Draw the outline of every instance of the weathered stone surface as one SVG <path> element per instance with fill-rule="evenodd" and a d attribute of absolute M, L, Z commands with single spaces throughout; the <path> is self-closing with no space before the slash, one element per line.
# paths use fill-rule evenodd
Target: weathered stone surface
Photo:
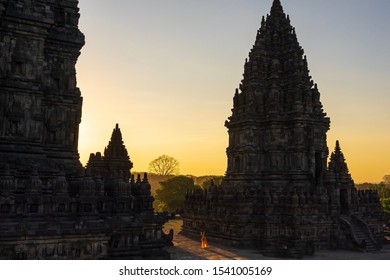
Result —
<path fill-rule="evenodd" d="M 309 74 L 308 65 L 303 49 L 299 45 L 295 32 L 279 1 L 274 0 L 270 14 L 263 18 L 254 45 L 244 66 L 244 77 L 234 96 L 232 114 L 226 123 L 229 135 L 229 145 L 227 149 L 228 164 L 226 174 L 220 187 L 213 186 L 206 193 L 198 189 L 187 194 L 183 218 L 183 233 L 198 236 L 201 231 L 207 231 L 209 239 L 241 246 L 258 246 L 264 253 L 296 256 L 312 253 L 315 248 L 326 247 L 357 247 L 364 242 L 373 249 L 381 243 L 381 210 L 377 194 L 357 192 L 350 175 L 338 142 L 327 167 L 328 150 L 326 140 L 326 133 L 330 126 L 330 120 L 323 111 L 318 88 Z"/>
<path fill-rule="evenodd" d="M 82 98 L 79 90 L 76 85 L 75 65 L 81 48 L 84 44 L 84 36 L 77 27 L 79 17 L 77 1 L 19 1 L 4 1 L 0 24 L 0 78 L 1 94 L 0 119 L 0 156 L 6 159 L 12 168 L 16 166 L 31 169 L 31 164 L 40 164 L 45 167 L 47 172 L 52 172 L 56 168 L 66 168 L 68 174 L 74 172 L 81 166 L 78 160 L 77 142 L 79 124 L 81 120 L 81 110 Z"/>
<path fill-rule="evenodd" d="M 84 36 L 78 28 L 79 10 L 77 0 L 18 0 L 8 1 L 0 0 L 0 259 L 95 259 L 120 258 L 135 259 L 168 258 L 169 256 L 163 249 L 162 219 L 154 214 L 152 206 L 153 200 L 147 178 L 129 181 L 131 164 L 117 124 L 100 167 L 97 161 L 85 170 L 79 162 L 78 147 L 78 135 L 81 118 L 82 96 L 77 86 L 75 66 L 84 42 Z"/>

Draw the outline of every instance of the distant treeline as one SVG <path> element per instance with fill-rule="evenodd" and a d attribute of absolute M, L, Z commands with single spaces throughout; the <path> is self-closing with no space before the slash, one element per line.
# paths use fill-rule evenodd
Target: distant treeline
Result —
<path fill-rule="evenodd" d="M 358 184 L 355 185 L 358 190 L 373 190 L 377 191 L 380 198 L 380 201 L 384 211 L 388 216 L 387 220 L 388 219 L 390 218 L 390 175 L 386 175 L 383 177 L 383 181 L 377 184 L 372 183 L 368 183 Z"/>
<path fill-rule="evenodd" d="M 377 184 L 371 183 L 356 184 L 355 187 L 359 190 L 374 190 L 378 191 L 378 194 L 381 199 L 386 198 L 390 198 L 390 184 L 386 184 L 385 182 L 382 182 Z"/>
<path fill-rule="evenodd" d="M 151 192 L 155 199 L 153 206 L 156 212 L 168 211 L 169 213 L 176 212 L 180 212 L 184 205 L 185 194 L 188 190 L 196 188 L 208 189 L 210 186 L 213 179 L 216 185 L 220 185 L 223 176 L 218 176 L 208 175 L 204 176 L 182 175 L 174 176 L 176 175 L 159 175 L 151 173 L 148 173 L 148 179 L 151 186 Z M 144 174 L 139 172 L 133 172 L 136 178 L 138 174 Z"/>
<path fill-rule="evenodd" d="M 215 184 L 219 185 L 221 183 L 223 176 L 211 175 L 198 176 L 188 175 L 180 175 L 190 178 L 194 181 L 194 185 L 199 187 L 204 188 L 208 187 L 211 180 L 212 179 L 214 179 Z M 167 180 L 179 176 L 171 175 L 159 175 L 151 173 L 148 173 L 148 178 L 149 182 L 151 185 L 151 191 L 153 195 L 155 195 L 157 189 L 161 188 L 161 186 L 160 182 L 163 182 Z M 136 178 L 138 174 L 141 174 L 141 178 L 143 178 L 143 176 L 144 172 L 132 172 Z"/>
<path fill-rule="evenodd" d="M 151 190 L 152 194 L 155 198 L 154 205 L 154 210 L 159 211 L 177 212 L 183 207 L 185 194 L 188 189 L 199 188 L 208 189 L 213 179 L 216 185 L 220 185 L 224 176 L 218 176 L 208 175 L 204 176 L 182 175 L 177 176 L 173 175 L 159 175 L 151 173 L 148 173 L 148 179 L 151 186 Z M 355 187 L 359 190 L 373 190 L 377 191 L 381 201 L 381 203 L 385 212 L 390 214 L 390 175 L 383 176 L 384 181 L 376 184 L 374 183 L 368 183 L 356 184 Z M 141 174 L 141 178 L 143 178 L 143 172 L 133 172 L 136 178 L 138 174 Z"/>

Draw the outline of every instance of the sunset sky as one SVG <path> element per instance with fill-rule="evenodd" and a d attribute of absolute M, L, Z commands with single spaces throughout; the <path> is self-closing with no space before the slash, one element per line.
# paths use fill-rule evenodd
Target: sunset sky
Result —
<path fill-rule="evenodd" d="M 271 0 L 80 0 L 79 6 L 81 15 L 79 27 L 86 37 L 86 44 L 82 50 L 77 66 L 77 80 L 84 99 L 82 121 L 80 128 L 79 150 L 81 161 L 85 165 L 91 152 L 103 151 L 108 142 L 115 124 L 119 123 L 127 149 L 134 164 L 133 171 L 146 171 L 150 161 L 162 154 L 171 155 L 179 161 L 181 174 L 206 175 L 223 175 L 226 168 L 226 148 L 228 144 L 228 135 L 224 123 L 231 113 L 233 95 L 242 78 L 244 63 L 253 44 L 262 16 L 270 12 Z M 390 0 L 281 0 L 285 13 L 290 15 L 291 23 L 295 27 L 300 45 L 304 48 L 313 80 L 318 84 L 324 109 L 332 121 L 328 134 L 328 147 L 331 152 L 338 138 L 355 182 L 379 182 L 385 174 L 390 173 Z"/>

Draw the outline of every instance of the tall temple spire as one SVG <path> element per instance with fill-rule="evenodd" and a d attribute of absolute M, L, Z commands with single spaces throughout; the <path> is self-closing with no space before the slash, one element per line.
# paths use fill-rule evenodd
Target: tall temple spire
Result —
<path fill-rule="evenodd" d="M 238 89 L 234 93 L 232 114 L 225 124 L 229 134 L 229 145 L 227 149 L 228 163 L 226 173 L 219 187 L 212 186 L 209 191 L 196 190 L 186 194 L 184 209 L 181 214 L 183 221 L 182 233 L 191 236 L 206 230 L 209 237 L 226 244 L 257 247 L 261 252 L 272 256 L 295 257 L 314 252 L 315 248 L 337 244 L 347 247 L 360 247 L 363 242 L 365 247 L 379 248 L 377 242 L 382 239 L 380 205 L 376 195 L 371 192 L 358 193 L 351 177 L 338 141 L 327 168 L 328 151 L 326 134 L 331 122 L 322 109 L 318 87 L 312 80 L 309 74 L 307 59 L 297 40 L 296 33 L 284 11 L 279 0 L 274 0 L 270 14 L 262 18 L 261 26 L 256 35 L 256 40 L 244 65 L 244 76 Z M 365 224 L 373 224 L 376 231 L 360 237 L 355 236 L 356 232 L 371 231 Z"/>
<path fill-rule="evenodd" d="M 117 123 L 113 130 L 111 138 L 108 145 L 104 151 L 104 161 L 108 165 L 110 170 L 122 171 L 123 176 L 122 176 L 125 181 L 128 181 L 130 177 L 130 170 L 133 166 L 133 164 L 130 160 L 127 150 L 123 142 L 122 135 L 121 131 Z"/>
<path fill-rule="evenodd" d="M 108 145 L 105 149 L 104 154 L 105 158 L 124 157 L 128 157 L 128 153 L 123 143 L 122 134 L 118 124 L 117 123 L 115 127 L 113 130 L 111 138 Z"/>
<path fill-rule="evenodd" d="M 238 91 L 234 94 L 232 114 L 225 125 L 229 130 L 228 167 L 227 174 L 229 178 L 247 177 L 260 179 L 272 174 L 288 181 L 295 172 L 299 178 L 306 174 L 305 180 L 314 182 L 321 186 L 326 167 L 326 160 L 328 153 L 326 142 L 326 133 L 329 128 L 330 120 L 323 111 L 318 88 L 309 74 L 307 59 L 302 48 L 299 44 L 295 31 L 290 22 L 290 18 L 285 14 L 280 1 L 274 0 L 269 16 L 261 20 L 261 26 L 257 32 L 255 43 L 249 53 L 249 58 L 245 60 L 243 77 Z M 246 136 L 241 136 L 245 130 Z"/>
<path fill-rule="evenodd" d="M 333 174 L 335 176 L 340 179 L 343 179 L 352 180 L 349 171 L 344 155 L 341 150 L 340 145 L 338 140 L 337 139 L 334 152 L 331 154 L 329 163 L 328 168 L 329 172 Z"/>
<path fill-rule="evenodd" d="M 132 166 L 117 123 L 103 157 L 101 153 L 91 154 L 87 168 L 83 168 L 79 160 L 78 142 L 82 108 L 82 97 L 76 82 L 75 66 L 84 42 L 84 37 L 78 27 L 79 15 L 79 0 L 0 0 L 0 260 L 23 259 L 168 259 L 170 254 L 162 249 L 167 244 L 161 229 L 166 217 L 154 215 L 149 183 L 146 176 L 138 191 L 128 183 Z"/>
<path fill-rule="evenodd" d="M 275 108 L 282 113 L 292 113 L 290 112 L 314 114 L 320 117 L 324 116 L 321 103 L 319 99 L 320 94 L 309 74 L 308 65 L 306 57 L 303 50 L 299 44 L 296 36 L 295 29 L 291 26 L 289 17 L 284 14 L 280 1 L 274 0 L 270 15 L 265 20 L 263 17 L 260 29 L 258 30 L 255 43 L 249 54 L 249 59 L 245 62 L 243 79 L 240 86 L 241 94 L 236 98 L 238 107 L 243 108 L 235 108 L 234 113 L 244 112 L 248 111 L 267 114 L 269 110 L 273 110 L 275 106 L 272 102 L 280 104 L 279 108 Z"/>

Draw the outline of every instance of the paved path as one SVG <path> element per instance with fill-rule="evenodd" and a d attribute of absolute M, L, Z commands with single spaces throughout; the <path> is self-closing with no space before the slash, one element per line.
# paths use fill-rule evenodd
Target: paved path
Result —
<path fill-rule="evenodd" d="M 245 260 L 250 259 L 254 260 L 261 259 L 271 259 L 267 258 L 253 250 L 248 250 L 226 247 L 227 246 L 209 244 L 209 247 L 206 249 L 200 249 L 200 240 L 196 241 L 179 234 L 174 236 L 174 246 L 167 249 L 171 254 L 171 259 L 182 260 L 201 260 L 205 259 L 212 260 Z"/>
<path fill-rule="evenodd" d="M 179 233 L 181 228 L 182 222 L 181 220 L 172 220 L 164 225 L 164 231 L 167 232 L 172 228 L 175 232 L 173 241 L 174 245 L 173 247 L 168 247 L 167 249 L 171 254 L 171 259 L 174 260 L 237 260 L 254 260 L 274 259 L 276 258 L 266 257 L 254 250 L 248 249 L 240 249 L 211 243 L 207 249 L 200 249 L 200 237 L 199 241 L 193 240 L 180 234 Z M 307 256 L 303 259 L 312 260 L 390 260 L 390 245 L 386 245 L 380 252 L 364 253 L 352 251 L 340 250 L 320 250 L 316 252 L 314 256 Z"/>

